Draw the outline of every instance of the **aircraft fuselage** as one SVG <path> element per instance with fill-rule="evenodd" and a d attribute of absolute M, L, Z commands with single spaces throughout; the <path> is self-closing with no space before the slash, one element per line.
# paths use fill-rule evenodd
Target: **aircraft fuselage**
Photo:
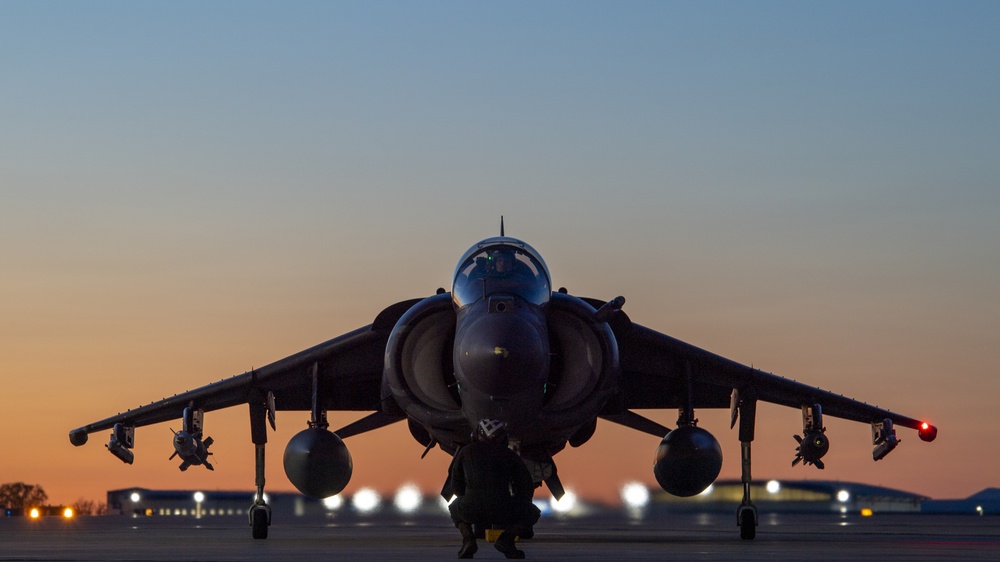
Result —
<path fill-rule="evenodd" d="M 536 251 L 522 241 L 507 237 L 495 237 L 476 244 L 462 257 L 454 275 L 452 292 L 425 299 L 406 312 L 396 324 L 386 350 L 386 383 L 394 399 L 412 421 L 448 452 L 469 441 L 472 429 L 481 418 L 498 419 L 507 423 L 511 438 L 525 457 L 548 461 L 582 428 L 592 427 L 599 411 L 617 388 L 617 347 L 609 327 L 594 318 L 594 308 L 576 297 L 552 292 L 548 269 Z"/>

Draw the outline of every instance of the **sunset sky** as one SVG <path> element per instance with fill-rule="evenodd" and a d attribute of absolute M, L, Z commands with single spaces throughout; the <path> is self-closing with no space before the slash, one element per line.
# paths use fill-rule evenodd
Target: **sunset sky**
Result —
<path fill-rule="evenodd" d="M 1000 484 L 1000 297 L 1000 2 L 894 2 L 49 2 L 7 1 L 0 4 L 0 480 L 41 484 L 55 503 L 96 498 L 115 488 L 251 489 L 254 476 L 246 406 L 205 415 L 217 470 L 176 470 L 168 423 L 137 429 L 134 466 L 126 466 L 105 451 L 106 434 L 77 449 L 66 438 L 71 428 L 265 364 L 363 325 L 389 304 L 446 289 L 459 256 L 477 240 L 497 234 L 502 213 L 508 230 L 543 253 L 557 286 L 597 299 L 625 295 L 632 320 L 744 363 L 935 423 L 941 436 L 929 445 L 901 428 L 902 445 L 883 461 L 872 463 L 869 426 L 827 418 L 831 448 L 824 471 L 791 465 L 801 412 L 768 404 L 759 407 L 754 477 L 862 481 L 948 499 Z M 656 438 L 602 422 L 590 443 L 555 457 L 565 485 L 583 496 L 614 500 L 623 481 L 650 483 Z M 348 492 L 369 485 L 386 493 L 411 480 L 430 493 L 439 489 L 450 457 L 437 450 L 420 461 L 421 448 L 401 424 L 347 440 L 356 466 Z M 284 445 L 309 420 L 308 412 L 280 412 L 268 449 L 268 490 L 291 490 L 280 464 Z M 696 415 L 724 446 L 723 478 L 739 478 L 739 444 L 725 411 L 700 410 Z M 676 410 L 643 413 L 673 427 Z M 332 425 L 346 424 L 362 414 L 335 414 Z"/>

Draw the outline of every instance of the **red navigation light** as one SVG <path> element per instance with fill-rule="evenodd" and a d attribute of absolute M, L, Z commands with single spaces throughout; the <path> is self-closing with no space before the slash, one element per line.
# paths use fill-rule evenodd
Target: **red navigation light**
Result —
<path fill-rule="evenodd" d="M 927 422 L 921 422 L 919 425 L 918 434 L 921 440 L 928 442 L 932 441 L 936 438 L 937 434 L 937 428 L 929 423 Z"/>

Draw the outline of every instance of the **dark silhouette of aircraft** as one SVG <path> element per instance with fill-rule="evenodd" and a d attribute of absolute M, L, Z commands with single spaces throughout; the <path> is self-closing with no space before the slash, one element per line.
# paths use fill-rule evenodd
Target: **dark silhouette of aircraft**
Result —
<path fill-rule="evenodd" d="M 876 462 L 897 447 L 896 425 L 915 429 L 922 440 L 933 441 L 938 430 L 928 423 L 752 368 L 631 322 L 622 309 L 622 296 L 606 301 L 572 296 L 564 288 L 553 291 L 548 268 L 539 253 L 526 243 L 504 235 L 501 220 L 501 235 L 474 244 L 461 258 L 454 273 L 452 291 L 397 303 L 380 312 L 371 324 L 252 371 L 122 413 L 70 431 L 71 443 L 83 446 L 90 433 L 112 429 L 108 450 L 124 462 L 131 463 L 135 427 L 183 418 L 184 430 L 175 434 L 175 453 L 184 461 L 179 468 L 207 463 L 209 439 L 202 441 L 202 416 L 204 412 L 248 403 L 252 438 L 256 452 L 256 498 L 248 513 L 254 538 L 266 538 L 271 515 L 264 499 L 264 460 L 268 421 L 273 430 L 276 410 L 311 410 L 309 426 L 291 439 L 283 455 L 287 478 L 305 495 L 322 498 L 337 494 L 348 484 L 354 466 L 342 439 L 404 420 L 426 453 L 435 446 L 452 455 L 467 442 L 479 419 L 498 419 L 507 422 L 511 448 L 520 454 L 538 486 L 544 482 L 557 499 L 564 493 L 552 458 L 568 444 L 578 448 L 592 438 L 599 418 L 661 437 L 653 472 L 662 489 L 679 496 L 696 496 L 718 477 L 723 459 L 719 442 L 696 423 L 695 408 L 731 408 L 731 427 L 739 424 L 744 495 L 736 515 L 743 539 L 754 539 L 758 515 L 750 497 L 750 456 L 758 400 L 801 409 L 804 417 L 794 462 L 824 468 L 822 459 L 829 447 L 822 415 L 871 424 Z M 329 410 L 367 411 L 371 414 L 334 432 L 329 431 L 326 415 Z M 672 430 L 638 414 L 633 409 L 678 409 L 677 427 Z M 451 483 L 446 481 L 441 494 L 451 497 Z"/>

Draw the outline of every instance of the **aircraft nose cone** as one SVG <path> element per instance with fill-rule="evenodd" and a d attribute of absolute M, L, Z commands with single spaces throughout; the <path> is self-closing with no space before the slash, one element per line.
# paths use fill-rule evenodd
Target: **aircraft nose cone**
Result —
<path fill-rule="evenodd" d="M 529 387 L 543 384 L 549 365 L 548 340 L 544 325 L 535 315 L 512 312 L 486 314 L 474 319 L 460 332 L 455 350 L 455 364 L 459 380 L 474 387 L 480 391 L 496 397 L 511 396 Z"/>

